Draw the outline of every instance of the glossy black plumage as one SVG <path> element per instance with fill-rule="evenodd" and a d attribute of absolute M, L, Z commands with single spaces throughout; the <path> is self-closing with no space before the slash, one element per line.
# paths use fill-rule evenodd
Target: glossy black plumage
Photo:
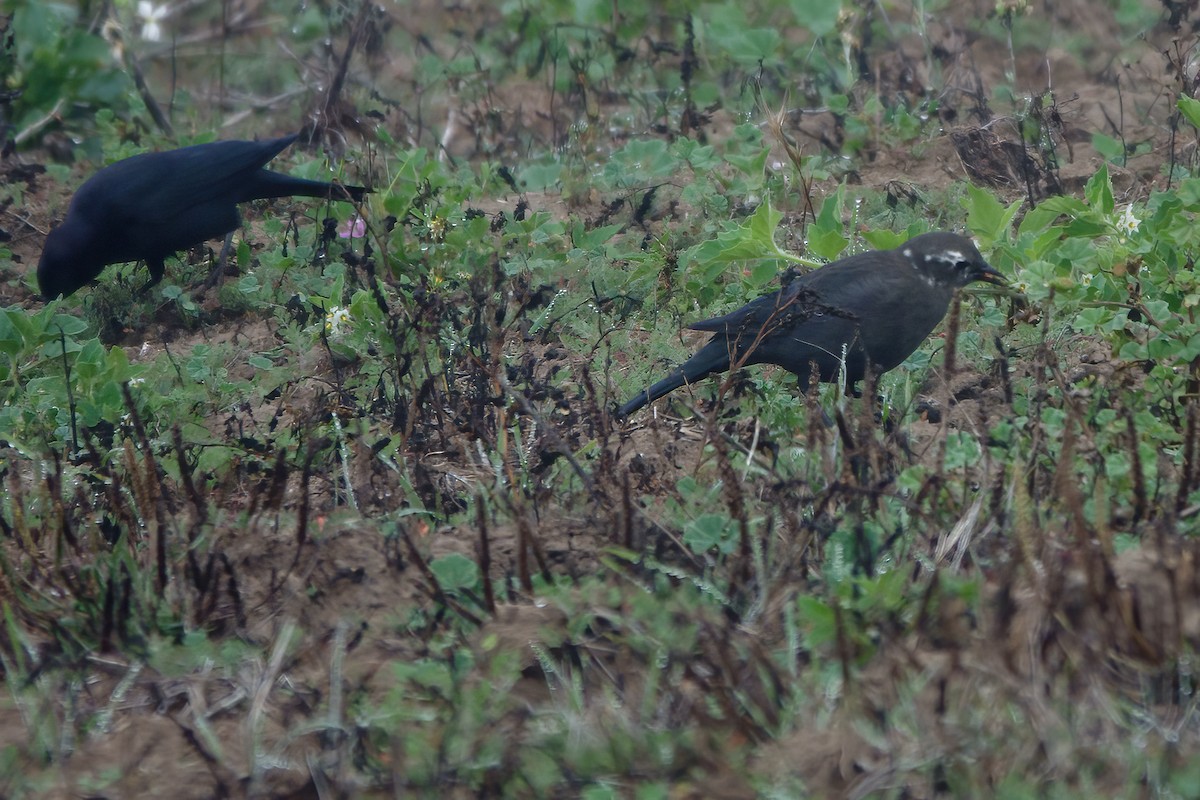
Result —
<path fill-rule="evenodd" d="M 725 370 L 744 357 L 744 365 L 764 363 L 780 365 L 797 375 L 802 392 L 808 389 L 812 364 L 816 365 L 820 382 L 837 381 L 844 346 L 846 350 L 846 377 L 851 387 L 864 376 L 868 359 L 878 374 L 896 367 L 915 351 L 946 314 L 955 290 L 976 280 L 1004 284 L 1003 276 L 987 264 L 969 239 L 950 233 L 927 233 L 913 238 L 894 250 L 866 252 L 844 258 L 801 276 L 780 290 L 757 299 L 727 315 L 695 323 L 690 329 L 714 332 L 713 338 L 675 371 L 617 409 L 617 417 L 624 417 L 679 387 Z"/>
<path fill-rule="evenodd" d="M 227 235 L 242 224 L 236 205 L 250 200 L 294 196 L 361 200 L 367 189 L 296 178 L 268 170 L 263 167 L 298 137 L 293 135 L 266 141 L 223 141 L 134 156 L 101 169 L 82 185 L 71 200 L 64 222 L 48 234 L 37 272 L 40 291 L 46 300 L 71 294 L 98 276 L 108 264 L 145 260 L 151 275 L 147 288 L 162 279 L 166 257 L 202 242 Z"/>

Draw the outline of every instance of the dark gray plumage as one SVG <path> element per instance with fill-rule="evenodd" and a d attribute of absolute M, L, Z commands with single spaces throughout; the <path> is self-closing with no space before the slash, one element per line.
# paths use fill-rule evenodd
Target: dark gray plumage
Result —
<path fill-rule="evenodd" d="M 799 277 L 781 290 L 759 298 L 726 315 L 692 324 L 689 329 L 714 332 L 712 340 L 671 374 L 629 400 L 616 411 L 621 419 L 681 386 L 727 370 L 743 356 L 746 364 L 776 364 L 796 374 L 803 392 L 808 388 L 814 363 L 820 382 L 837 381 L 843 348 L 847 349 L 846 368 L 849 387 L 864 377 L 868 360 L 877 374 L 894 368 L 912 354 L 945 316 L 955 290 L 977 280 L 1004 285 L 1003 275 L 987 264 L 971 241 L 957 234 L 933 232 L 916 236 L 894 250 L 866 252 L 844 258 Z"/>

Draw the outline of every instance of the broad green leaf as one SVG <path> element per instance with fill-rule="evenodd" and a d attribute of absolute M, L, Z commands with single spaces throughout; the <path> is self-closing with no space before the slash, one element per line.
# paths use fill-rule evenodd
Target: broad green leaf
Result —
<path fill-rule="evenodd" d="M 984 189 L 968 184 L 967 195 L 962 201 L 967 214 L 967 228 L 979 238 L 981 246 L 988 248 L 995 242 L 1004 240 L 1015 216 L 1023 201 L 1015 201 L 1006 207 L 991 193 Z"/>
<path fill-rule="evenodd" d="M 1188 96 L 1180 96 L 1177 102 L 1177 106 L 1183 115 L 1193 127 L 1200 129 L 1200 102 Z"/>
<path fill-rule="evenodd" d="M 1107 163 L 1102 163 L 1099 169 L 1086 184 L 1084 191 L 1085 197 L 1093 208 L 1106 216 L 1112 214 L 1115 204 Z"/>

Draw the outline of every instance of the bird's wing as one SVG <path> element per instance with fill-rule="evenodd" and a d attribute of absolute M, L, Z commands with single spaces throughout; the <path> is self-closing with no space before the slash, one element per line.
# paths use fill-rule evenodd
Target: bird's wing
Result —
<path fill-rule="evenodd" d="M 761 326 L 773 317 L 777 318 L 782 314 L 811 314 L 817 310 L 812 304 L 819 301 L 835 307 L 839 306 L 838 302 L 853 298 L 859 292 L 855 286 L 845 285 L 851 280 L 870 276 L 873 271 L 869 269 L 871 258 L 883 255 L 879 253 L 868 253 L 851 256 L 805 274 L 794 280 L 782 289 L 754 300 L 742 307 L 724 315 L 692 324 L 690 329 L 710 331 L 736 331 L 748 325 Z M 866 294 L 876 295 L 876 288 L 867 287 Z M 803 303 L 809 304 L 808 308 L 796 308 Z"/>
<path fill-rule="evenodd" d="M 906 339 L 913 338 L 912 347 L 916 347 L 944 316 L 954 292 L 953 285 L 928 281 L 926 274 L 916 269 L 902 256 L 888 257 L 868 264 L 858 263 L 836 275 L 820 276 L 818 271 L 811 274 L 815 279 L 809 282 L 808 287 L 830 305 L 857 319 L 869 320 L 873 331 L 878 337 L 875 344 L 882 344 L 884 338 L 894 331 Z"/>
<path fill-rule="evenodd" d="M 853 287 L 844 286 L 840 280 L 809 281 L 819 270 L 795 280 L 781 290 L 759 298 L 725 315 L 691 324 L 690 329 L 724 333 L 732 340 L 761 331 L 768 335 L 781 329 L 794 328 L 816 318 L 825 316 L 839 318 L 854 319 L 859 306 L 870 307 L 880 293 L 875 287 L 866 286 L 862 296 Z"/>
<path fill-rule="evenodd" d="M 914 277 L 906 262 L 882 252 L 850 257 L 797 278 L 781 290 L 759 298 L 726 315 L 694 324 L 691 328 L 723 334 L 741 353 L 749 350 L 747 363 L 773 363 L 782 365 L 806 379 L 809 361 L 816 361 L 823 381 L 835 377 L 843 346 L 850 347 L 851 355 L 861 352 L 859 328 L 862 320 L 870 318 L 873 326 L 891 329 L 906 317 L 911 298 L 906 299 Z"/>
<path fill-rule="evenodd" d="M 775 313 L 786 300 L 782 290 L 758 298 L 736 310 L 724 315 L 693 323 L 688 326 L 691 330 L 717 332 L 735 332 L 749 325 L 760 325 Z"/>
<path fill-rule="evenodd" d="M 103 213 L 106 219 L 98 220 L 99 224 L 156 224 L 173 220 L 195 208 L 225 198 L 233 205 L 241 200 L 241 187 L 252 182 L 253 175 L 297 138 L 292 135 L 262 142 L 228 141 L 197 145 L 160 153 L 148 153 L 118 162 L 100 171 L 81 188 L 73 205 Z"/>

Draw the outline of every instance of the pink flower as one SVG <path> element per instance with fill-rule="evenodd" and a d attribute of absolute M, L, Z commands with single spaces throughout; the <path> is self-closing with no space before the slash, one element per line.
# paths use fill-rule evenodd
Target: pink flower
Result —
<path fill-rule="evenodd" d="M 363 238 L 366 233 L 366 229 L 365 220 L 359 215 L 355 215 L 344 223 L 339 230 L 338 235 L 340 238 L 349 239 Z"/>

